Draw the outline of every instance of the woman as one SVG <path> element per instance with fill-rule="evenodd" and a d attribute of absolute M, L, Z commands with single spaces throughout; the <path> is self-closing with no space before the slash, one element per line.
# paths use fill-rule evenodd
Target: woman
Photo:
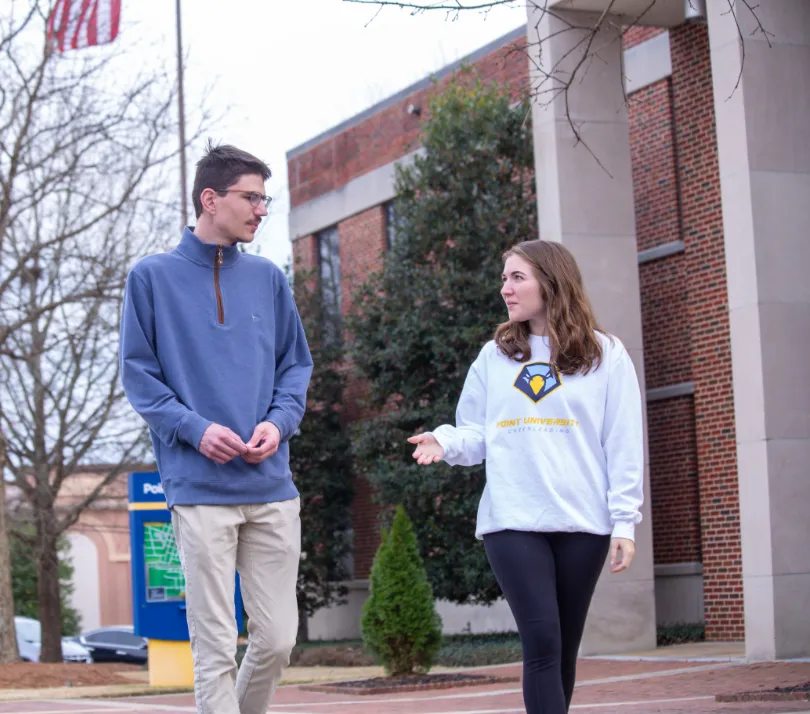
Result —
<path fill-rule="evenodd" d="M 523 242 L 506 252 L 501 292 L 510 318 L 496 329 L 494 340 L 486 344 L 469 370 L 458 405 L 455 426 L 445 425 L 408 439 L 416 448 L 413 455 L 420 465 L 443 460 L 451 465 L 477 465 L 486 459 L 486 484 L 478 509 L 476 537 L 483 540 L 489 563 L 516 620 L 524 653 L 523 694 L 528 714 L 562 714 L 568 711 L 574 687 L 576 659 L 591 598 L 609 550 L 614 574 L 627 569 L 634 555 L 634 526 L 642 520 L 639 510 L 643 497 L 643 444 L 641 396 L 633 364 L 622 343 L 598 328 L 574 257 L 562 244 L 537 240 Z"/>

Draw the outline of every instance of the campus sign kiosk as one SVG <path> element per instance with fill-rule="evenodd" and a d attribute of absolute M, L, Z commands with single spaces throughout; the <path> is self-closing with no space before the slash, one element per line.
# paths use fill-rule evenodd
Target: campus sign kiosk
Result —
<path fill-rule="evenodd" d="M 157 472 L 130 473 L 128 486 L 133 616 L 134 633 L 149 639 L 148 663 L 149 683 L 153 686 L 193 686 L 193 665 L 186 614 L 185 580 L 163 489 Z M 235 610 L 238 632 L 243 628 L 242 603 L 237 581 L 235 589 Z"/>

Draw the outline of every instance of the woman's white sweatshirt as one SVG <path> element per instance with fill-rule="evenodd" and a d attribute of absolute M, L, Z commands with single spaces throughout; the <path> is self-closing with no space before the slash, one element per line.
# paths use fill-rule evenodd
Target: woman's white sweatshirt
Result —
<path fill-rule="evenodd" d="M 507 358 L 492 341 L 486 344 L 469 370 L 457 408 L 456 426 L 442 425 L 432 432 L 445 451 L 444 460 L 451 465 L 477 465 L 486 459 L 486 484 L 478 509 L 476 537 L 504 529 L 553 532 L 585 532 L 634 539 L 634 526 L 642 520 L 639 510 L 643 500 L 643 426 L 641 397 L 636 372 L 627 351 L 618 339 L 598 334 L 604 351 L 601 366 L 585 375 L 561 376 L 550 362 L 548 337 L 530 336 L 532 356 L 526 364 Z"/>

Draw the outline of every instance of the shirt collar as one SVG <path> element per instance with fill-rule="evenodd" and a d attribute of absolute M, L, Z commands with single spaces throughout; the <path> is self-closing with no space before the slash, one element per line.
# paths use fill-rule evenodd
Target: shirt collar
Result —
<path fill-rule="evenodd" d="M 186 227 L 176 251 L 193 262 L 212 268 L 217 257 L 218 249 L 221 249 L 222 261 L 220 265 L 224 267 L 232 266 L 239 260 L 240 252 L 236 245 L 231 246 L 225 245 L 220 246 L 200 240 L 193 232 L 193 227 Z"/>

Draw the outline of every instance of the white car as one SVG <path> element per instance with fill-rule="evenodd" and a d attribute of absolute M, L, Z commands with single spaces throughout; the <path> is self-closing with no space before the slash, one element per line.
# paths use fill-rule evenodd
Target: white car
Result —
<path fill-rule="evenodd" d="M 41 646 L 41 625 L 39 621 L 28 617 L 16 616 L 15 621 L 16 638 L 21 659 L 25 661 L 39 662 Z M 64 662 L 81 662 L 92 663 L 92 657 L 88 650 L 71 638 L 62 638 L 62 651 Z"/>

